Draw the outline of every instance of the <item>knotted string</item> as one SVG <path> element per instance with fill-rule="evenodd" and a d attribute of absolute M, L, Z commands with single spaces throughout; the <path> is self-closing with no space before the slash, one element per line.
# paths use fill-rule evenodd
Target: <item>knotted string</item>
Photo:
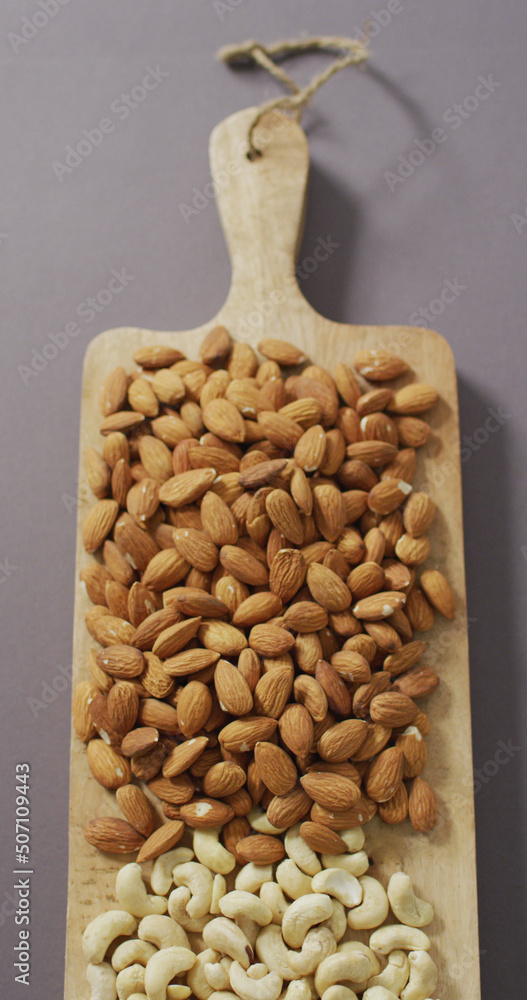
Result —
<path fill-rule="evenodd" d="M 254 141 L 254 132 L 262 117 L 268 112 L 278 108 L 292 112 L 298 119 L 303 109 L 309 102 L 317 91 L 336 73 L 348 66 L 364 64 L 368 56 L 367 46 L 360 40 L 343 37 L 324 36 L 294 40 L 282 40 L 270 45 L 265 46 L 255 40 L 236 45 L 223 47 L 218 53 L 218 58 L 225 63 L 235 66 L 253 62 L 258 64 L 291 90 L 291 94 L 269 100 L 260 106 L 250 126 L 248 136 L 248 155 L 251 160 L 261 155 Z M 276 63 L 274 58 L 298 54 L 309 51 L 336 51 L 340 53 L 339 57 L 324 70 L 315 76 L 304 88 L 300 88 L 282 68 Z"/>

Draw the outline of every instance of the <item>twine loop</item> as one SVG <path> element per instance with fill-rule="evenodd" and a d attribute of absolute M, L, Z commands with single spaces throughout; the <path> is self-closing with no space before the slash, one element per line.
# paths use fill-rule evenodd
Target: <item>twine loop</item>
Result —
<path fill-rule="evenodd" d="M 268 112 L 278 108 L 291 113 L 298 119 L 304 109 L 316 92 L 335 74 L 350 65 L 363 65 L 368 57 L 368 50 L 364 41 L 338 36 L 323 36 L 294 40 L 284 40 L 265 46 L 254 39 L 241 44 L 223 47 L 218 53 L 218 59 L 234 67 L 256 63 L 289 89 L 292 93 L 269 100 L 260 106 L 250 126 L 248 134 L 248 155 L 251 160 L 263 154 L 255 145 L 254 136 L 255 130 L 262 117 Z M 279 58 L 310 51 L 322 51 L 339 53 L 336 59 L 324 70 L 315 76 L 304 88 L 300 88 L 275 60 Z"/>

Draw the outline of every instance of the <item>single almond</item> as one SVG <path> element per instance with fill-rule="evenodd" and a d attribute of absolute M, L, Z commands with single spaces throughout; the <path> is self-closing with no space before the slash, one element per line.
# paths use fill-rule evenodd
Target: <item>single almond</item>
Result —
<path fill-rule="evenodd" d="M 404 758 L 401 750 L 395 746 L 381 752 L 373 762 L 368 770 L 365 781 L 366 792 L 370 798 L 377 802 L 383 802 L 392 798 L 402 780 L 404 768 Z"/>
<path fill-rule="evenodd" d="M 130 783 L 131 777 L 130 767 L 128 761 L 110 745 L 101 739 L 91 739 L 87 746 L 87 754 L 88 764 L 93 775 L 98 782 L 106 788 L 115 790 L 122 785 Z"/>
<path fill-rule="evenodd" d="M 329 568 L 318 563 L 312 563 L 307 569 L 307 585 L 314 600 L 327 610 L 331 612 L 342 612 L 351 605 L 351 592 L 349 588 L 339 576 Z"/>
<path fill-rule="evenodd" d="M 455 617 L 456 604 L 454 595 L 450 585 L 442 573 L 437 570 L 427 570 L 422 573 L 420 582 L 423 590 L 433 607 L 445 617 L 452 619 Z"/>
<path fill-rule="evenodd" d="M 290 756 L 283 749 L 272 743 L 260 740 L 256 745 L 254 751 L 255 763 L 262 781 L 273 795 L 283 795 L 290 791 L 297 783 L 297 770 Z"/>
<path fill-rule="evenodd" d="M 331 726 L 321 737 L 318 743 L 318 752 L 323 759 L 330 762 L 336 762 L 345 761 L 354 756 L 365 740 L 368 729 L 367 723 L 357 719 L 349 719 Z"/>
<path fill-rule="evenodd" d="M 268 740 L 273 734 L 277 727 L 277 721 L 266 717 L 246 716 L 242 719 L 236 720 L 230 723 L 220 731 L 218 738 L 221 745 L 225 750 L 233 752 L 246 752 L 254 750 L 256 743 L 262 740 Z"/>
<path fill-rule="evenodd" d="M 388 410 L 393 413 L 404 415 L 413 415 L 422 413 L 430 409 L 437 403 L 438 397 L 437 391 L 430 385 L 419 383 L 410 383 L 395 392 L 388 406 Z"/>
<path fill-rule="evenodd" d="M 89 553 L 93 553 L 101 546 L 111 530 L 119 511 L 119 505 L 114 499 L 101 499 L 91 508 L 83 523 L 82 532 L 82 536 L 85 549 Z"/>
<path fill-rule="evenodd" d="M 301 824 L 299 830 L 300 835 L 311 849 L 321 854 L 339 855 L 348 851 L 345 841 L 336 833 L 324 825 L 306 821 Z"/>
<path fill-rule="evenodd" d="M 181 807 L 181 817 L 184 822 L 192 828 L 205 829 L 213 827 L 220 827 L 234 818 L 234 811 L 227 803 L 217 799 L 209 798 L 197 798 L 186 804 Z"/>
<path fill-rule="evenodd" d="M 279 728 L 282 741 L 293 754 L 303 756 L 310 752 L 313 744 L 314 736 L 314 727 L 312 718 L 305 706 L 299 704 L 287 706 L 279 720 Z"/>
<path fill-rule="evenodd" d="M 183 835 L 185 828 L 184 822 L 174 820 L 166 823 L 153 832 L 143 844 L 137 856 L 137 863 L 140 864 L 148 860 L 152 860 L 169 851 L 177 844 Z"/>
<path fill-rule="evenodd" d="M 253 707 L 253 696 L 245 678 L 235 666 L 224 659 L 220 659 L 216 665 L 214 675 L 214 683 L 220 706 L 227 712 L 238 717 L 247 715 Z"/>
<path fill-rule="evenodd" d="M 434 792 L 429 783 L 420 777 L 416 777 L 412 783 L 409 799 L 409 812 L 411 824 L 415 830 L 422 832 L 429 832 L 434 829 L 437 823 L 439 812 L 437 800 Z"/>
<path fill-rule="evenodd" d="M 115 817 L 99 817 L 90 821 L 85 829 L 85 838 L 89 844 L 106 853 L 117 854 L 129 854 L 140 849 L 144 843 L 144 838 L 128 821 Z"/>
<path fill-rule="evenodd" d="M 153 806 L 142 790 L 135 785 L 129 784 L 117 788 L 116 795 L 118 804 L 126 819 L 131 825 L 136 830 L 144 837 L 149 837 L 154 829 L 156 815 Z"/>
<path fill-rule="evenodd" d="M 194 762 L 201 754 L 209 742 L 208 737 L 204 736 L 189 739 L 175 747 L 167 757 L 163 766 L 163 776 L 166 778 L 171 778 L 182 774 L 189 769 Z"/>
<path fill-rule="evenodd" d="M 294 825 L 304 818 L 311 808 L 312 800 L 298 782 L 291 790 L 284 794 L 273 797 L 267 808 L 267 819 L 277 829 L 286 829 Z"/>
<path fill-rule="evenodd" d="M 301 777 L 300 781 L 304 789 L 313 800 L 323 807 L 330 810 L 342 810 L 351 808 L 360 800 L 360 790 L 357 784 L 345 777 L 335 774 L 328 774 L 312 772 Z"/>
<path fill-rule="evenodd" d="M 256 714 L 278 720 L 280 719 L 290 696 L 293 685 L 292 671 L 286 666 L 278 666 L 263 674 L 257 682 L 254 692 L 254 710 Z"/>
<path fill-rule="evenodd" d="M 238 791 L 244 786 L 246 779 L 246 772 L 239 765 L 232 761 L 221 761 L 211 767 L 204 776 L 203 785 L 203 791 L 207 797 L 218 798 L 224 798 Z"/>
<path fill-rule="evenodd" d="M 263 834 L 253 834 L 238 841 L 237 846 L 237 854 L 242 858 L 244 862 L 251 862 L 257 865 L 265 865 L 277 863 L 285 857 L 285 851 L 284 844 L 279 838 Z"/>
<path fill-rule="evenodd" d="M 383 591 L 361 599 L 353 607 L 353 614 L 358 618 L 362 620 L 373 621 L 389 617 L 398 609 L 402 608 L 406 602 L 406 595 L 400 592 L 394 591 Z"/>

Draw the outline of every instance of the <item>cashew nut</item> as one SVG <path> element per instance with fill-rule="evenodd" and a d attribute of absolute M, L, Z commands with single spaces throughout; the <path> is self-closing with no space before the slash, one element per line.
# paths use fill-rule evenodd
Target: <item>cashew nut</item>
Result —
<path fill-rule="evenodd" d="M 343 937 L 347 928 L 347 921 L 346 912 L 342 903 L 336 899 L 332 897 L 332 914 L 330 918 L 321 925 L 329 929 L 338 943 Z"/>
<path fill-rule="evenodd" d="M 187 905 L 191 898 L 191 892 L 186 886 L 182 886 L 173 890 L 170 895 L 168 901 L 168 911 L 171 917 L 188 932 L 201 933 L 203 929 L 210 919 L 210 913 L 200 917 L 190 917 L 187 911 Z M 212 897 L 212 886 L 211 888 L 211 899 Z"/>
<path fill-rule="evenodd" d="M 367 989 L 363 995 L 362 1000 L 398 1000 L 397 995 L 390 990 L 382 986 L 374 986 L 374 987 Z"/>
<path fill-rule="evenodd" d="M 276 873 L 276 880 L 286 895 L 295 900 L 312 892 L 311 884 L 313 879 L 301 871 L 293 860 L 288 859 L 283 861 L 277 866 Z"/>
<path fill-rule="evenodd" d="M 377 929 L 370 937 L 369 943 L 371 948 L 379 954 L 386 955 L 395 949 L 427 951 L 432 947 L 430 940 L 424 931 L 419 929 L 397 924 L 398 925 L 385 925 Z"/>
<path fill-rule="evenodd" d="M 327 894 L 312 893 L 307 896 L 295 899 L 284 915 L 282 923 L 282 934 L 285 942 L 292 948 L 300 948 L 308 931 L 313 925 L 318 924 L 332 916 L 333 911 L 331 899 Z"/>
<path fill-rule="evenodd" d="M 210 908 L 210 913 L 214 915 L 219 914 L 220 910 L 219 903 L 220 901 L 226 893 L 227 886 L 226 885 L 226 881 L 223 875 L 218 873 L 214 876 L 213 883 L 212 896 Z"/>
<path fill-rule="evenodd" d="M 408 956 L 403 950 L 395 950 L 388 955 L 388 963 L 382 972 L 368 980 L 367 986 L 370 988 L 376 986 L 381 986 L 392 991 L 396 996 L 400 995 L 401 991 L 407 983 L 409 975 L 409 963 Z"/>
<path fill-rule="evenodd" d="M 178 887 L 184 886 L 191 890 L 192 895 L 186 906 L 186 910 L 190 918 L 200 918 L 209 913 L 212 899 L 213 879 L 211 872 L 205 865 L 192 861 L 174 867 L 172 874 L 174 883 Z"/>
<path fill-rule="evenodd" d="M 272 916 L 272 922 L 276 924 L 281 925 L 284 913 L 289 905 L 284 895 L 282 890 L 278 884 L 274 882 L 268 882 L 263 884 L 260 890 L 260 898 L 265 905 L 271 910 Z"/>
<path fill-rule="evenodd" d="M 163 896 L 148 895 L 143 878 L 142 870 L 139 864 L 131 863 L 122 867 L 118 872 L 116 879 L 116 896 L 121 907 L 136 917 L 141 918 L 148 915 L 165 913 L 167 908 L 167 899 Z"/>
<path fill-rule="evenodd" d="M 189 987 L 183 984 L 172 984 L 166 986 L 166 1000 L 187 1000 L 190 995 L 190 991 Z"/>
<path fill-rule="evenodd" d="M 312 977 L 305 977 L 300 979 L 294 980 L 289 983 L 285 991 L 282 995 L 282 1000 L 312 1000 L 316 993 L 312 987 Z"/>
<path fill-rule="evenodd" d="M 380 962 L 378 958 L 369 946 L 359 941 L 348 941 L 340 943 L 337 949 L 338 953 L 356 954 L 359 953 L 367 960 L 369 970 L 365 979 L 360 981 L 353 981 L 348 983 L 348 986 L 356 992 L 361 992 L 366 989 L 368 979 L 374 975 L 380 973 Z"/>
<path fill-rule="evenodd" d="M 144 976 L 145 978 L 145 967 L 140 964 L 134 964 L 119 972 L 116 980 L 117 994 L 120 1000 L 127 1000 L 135 993 L 144 991 L 145 987 Z"/>
<path fill-rule="evenodd" d="M 198 956 L 194 965 L 187 975 L 187 982 L 193 994 L 200 1000 L 208 1000 L 212 992 L 214 992 L 214 987 L 210 985 L 206 975 L 206 966 L 219 960 L 220 956 L 219 952 L 213 949 L 209 948 L 201 952 Z"/>
<path fill-rule="evenodd" d="M 282 990 L 283 980 L 274 970 L 258 978 L 252 978 L 238 962 L 234 961 L 231 966 L 229 972 L 231 987 L 242 1000 L 278 1000 Z"/>
<path fill-rule="evenodd" d="M 138 933 L 138 937 L 145 942 L 151 942 L 157 949 L 161 950 L 173 947 L 179 947 L 190 948 L 189 941 L 184 929 L 173 919 L 169 916 L 157 915 L 152 915 L 143 918 L 139 924 Z M 119 950 L 117 948 L 114 958 Z"/>
<path fill-rule="evenodd" d="M 241 928 L 231 920 L 223 916 L 212 919 L 203 930 L 203 941 L 209 947 L 230 956 L 233 960 L 237 961 L 247 970 L 254 960 L 254 954 L 250 942 Z"/>
<path fill-rule="evenodd" d="M 409 953 L 408 960 L 409 960 L 410 972 L 408 983 L 401 993 L 402 1000 L 425 1000 L 431 995 L 435 988 L 437 983 L 437 966 L 426 951 L 417 950 Z"/>
<path fill-rule="evenodd" d="M 130 1000 L 148 1000 L 148 997 L 143 993 L 134 993 L 127 999 Z"/>
<path fill-rule="evenodd" d="M 259 934 L 256 943 L 255 949 L 258 957 L 269 969 L 273 969 L 280 975 L 282 979 L 288 981 L 293 980 L 297 977 L 289 964 L 289 953 L 284 942 L 280 928 L 276 925 L 271 923 L 262 929 Z"/>
<path fill-rule="evenodd" d="M 110 945 L 116 937 L 133 935 L 137 926 L 137 920 L 128 912 L 124 910 L 111 910 L 97 916 L 87 927 L 83 935 L 83 951 L 87 962 L 96 965 L 102 963 Z"/>
<path fill-rule="evenodd" d="M 313 876 L 320 872 L 322 867 L 316 853 L 308 846 L 306 842 L 300 835 L 300 823 L 289 829 L 285 836 L 284 843 L 285 849 L 288 856 L 299 868 L 309 876 Z"/>
<path fill-rule="evenodd" d="M 317 892 L 325 893 L 335 898 L 348 907 L 356 907 L 361 903 L 363 895 L 363 890 L 361 885 L 357 878 L 344 870 L 336 867 L 326 869 L 315 875 L 312 881 L 312 888 L 313 892 Z"/>
<path fill-rule="evenodd" d="M 258 892 L 264 883 L 273 879 L 272 865 L 260 865 L 250 862 L 242 867 L 236 876 L 235 883 L 235 888 L 237 889 L 254 893 Z"/>
<path fill-rule="evenodd" d="M 322 996 L 322 1000 L 358 1000 L 357 995 L 354 991 L 343 985 L 340 984 L 329 987 Z"/>
<path fill-rule="evenodd" d="M 251 893 L 240 890 L 235 890 L 224 895 L 219 904 L 221 912 L 225 917 L 236 920 L 242 917 L 248 918 L 261 926 L 265 926 L 272 921 L 272 912 L 268 906 L 263 902 L 261 898 Z"/>
<path fill-rule="evenodd" d="M 344 841 L 350 853 L 361 851 L 365 843 L 365 835 L 363 827 L 354 827 L 338 833 Z"/>
<path fill-rule="evenodd" d="M 182 847 L 178 847 L 156 858 L 152 868 L 150 880 L 151 887 L 154 892 L 159 895 L 167 895 L 173 883 L 172 874 L 172 869 L 177 865 L 191 861 L 194 856 L 194 852 L 188 848 Z"/>
<path fill-rule="evenodd" d="M 225 990 L 226 991 L 216 991 L 211 994 L 210 1000 L 238 1000 L 237 996 L 234 992 Z"/>
<path fill-rule="evenodd" d="M 322 854 L 322 861 L 325 868 L 340 868 L 345 870 L 357 878 L 366 873 L 369 867 L 369 860 L 367 854 L 363 851 L 359 851 L 351 854 L 333 855 Z"/>
<path fill-rule="evenodd" d="M 363 890 L 363 899 L 359 905 L 349 910 L 347 919 L 349 927 L 356 930 L 378 927 L 388 916 L 389 908 L 388 898 L 385 889 L 379 881 L 366 875 L 358 878 Z"/>
<path fill-rule="evenodd" d="M 115 971 L 119 972 L 128 967 L 135 964 L 146 966 L 149 959 L 157 950 L 154 945 L 144 940 L 135 939 L 131 939 L 123 942 L 117 947 L 112 956 L 111 961 L 112 966 Z"/>
<path fill-rule="evenodd" d="M 150 959 L 146 967 L 145 976 L 145 989 L 149 1000 L 167 1000 L 167 987 L 175 977 L 191 969 L 196 961 L 196 955 L 187 948 L 171 947 L 159 951 Z M 190 989 L 187 994 L 190 995 Z"/>
<path fill-rule="evenodd" d="M 278 828 L 272 825 L 268 819 L 266 814 L 262 809 L 257 806 L 254 806 L 246 817 L 251 827 L 258 832 L 263 834 L 278 835 L 284 832 L 285 828 Z"/>
<path fill-rule="evenodd" d="M 224 991 L 230 984 L 229 970 L 233 960 L 228 957 L 224 957 L 217 962 L 207 962 L 204 967 L 205 976 L 213 991 Z"/>
<path fill-rule="evenodd" d="M 107 963 L 93 964 L 88 964 L 86 974 L 91 994 L 90 1000 L 116 1000 L 117 996 L 116 983 L 116 975 L 111 966 Z"/>
<path fill-rule="evenodd" d="M 415 895 L 410 877 L 401 871 L 393 874 L 389 881 L 387 892 L 392 911 L 398 920 L 407 925 L 415 927 L 422 927 L 427 925 L 434 919 L 434 910 L 432 905 L 420 899 Z"/>
<path fill-rule="evenodd" d="M 231 872 L 235 866 L 235 857 L 219 842 L 220 827 L 195 829 L 193 835 L 193 845 L 195 854 L 199 861 L 213 872 L 225 875 Z"/>
<path fill-rule="evenodd" d="M 288 951 L 288 962 L 295 973 L 300 976 L 313 974 L 323 959 L 335 953 L 337 949 L 336 940 L 328 927 L 322 925 L 311 929 L 307 933 L 300 952 L 294 951 Z"/>
<path fill-rule="evenodd" d="M 338 952 L 324 959 L 319 966 L 315 974 L 315 985 L 320 998 L 333 985 L 345 982 L 355 982 L 360 983 L 367 980 L 371 966 L 368 958 L 360 951 L 353 952 Z"/>

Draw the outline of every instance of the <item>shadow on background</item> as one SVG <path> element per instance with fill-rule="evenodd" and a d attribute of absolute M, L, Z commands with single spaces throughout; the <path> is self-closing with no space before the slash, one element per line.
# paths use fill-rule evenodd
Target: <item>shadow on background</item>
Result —
<path fill-rule="evenodd" d="M 481 962 L 484 1000 L 492 1000 L 503 993 L 503 968 L 514 969 L 516 981 L 520 982 L 527 972 L 527 957 L 522 930 L 527 925 L 525 837 L 518 808 L 518 787 L 525 787 L 526 769 L 523 734 L 517 695 L 521 665 L 515 630 L 513 585 L 514 565 L 520 557 L 518 540 L 510 536 L 509 499 L 514 479 L 507 452 L 507 428 L 506 424 L 462 464 L 468 613 L 476 620 L 469 630 L 474 760 Z M 461 434 L 471 437 L 475 429 L 482 426 L 494 401 L 482 397 L 474 386 L 459 378 Z M 509 761 L 496 771 L 495 757 L 500 741 L 506 745 L 512 744 Z"/>

